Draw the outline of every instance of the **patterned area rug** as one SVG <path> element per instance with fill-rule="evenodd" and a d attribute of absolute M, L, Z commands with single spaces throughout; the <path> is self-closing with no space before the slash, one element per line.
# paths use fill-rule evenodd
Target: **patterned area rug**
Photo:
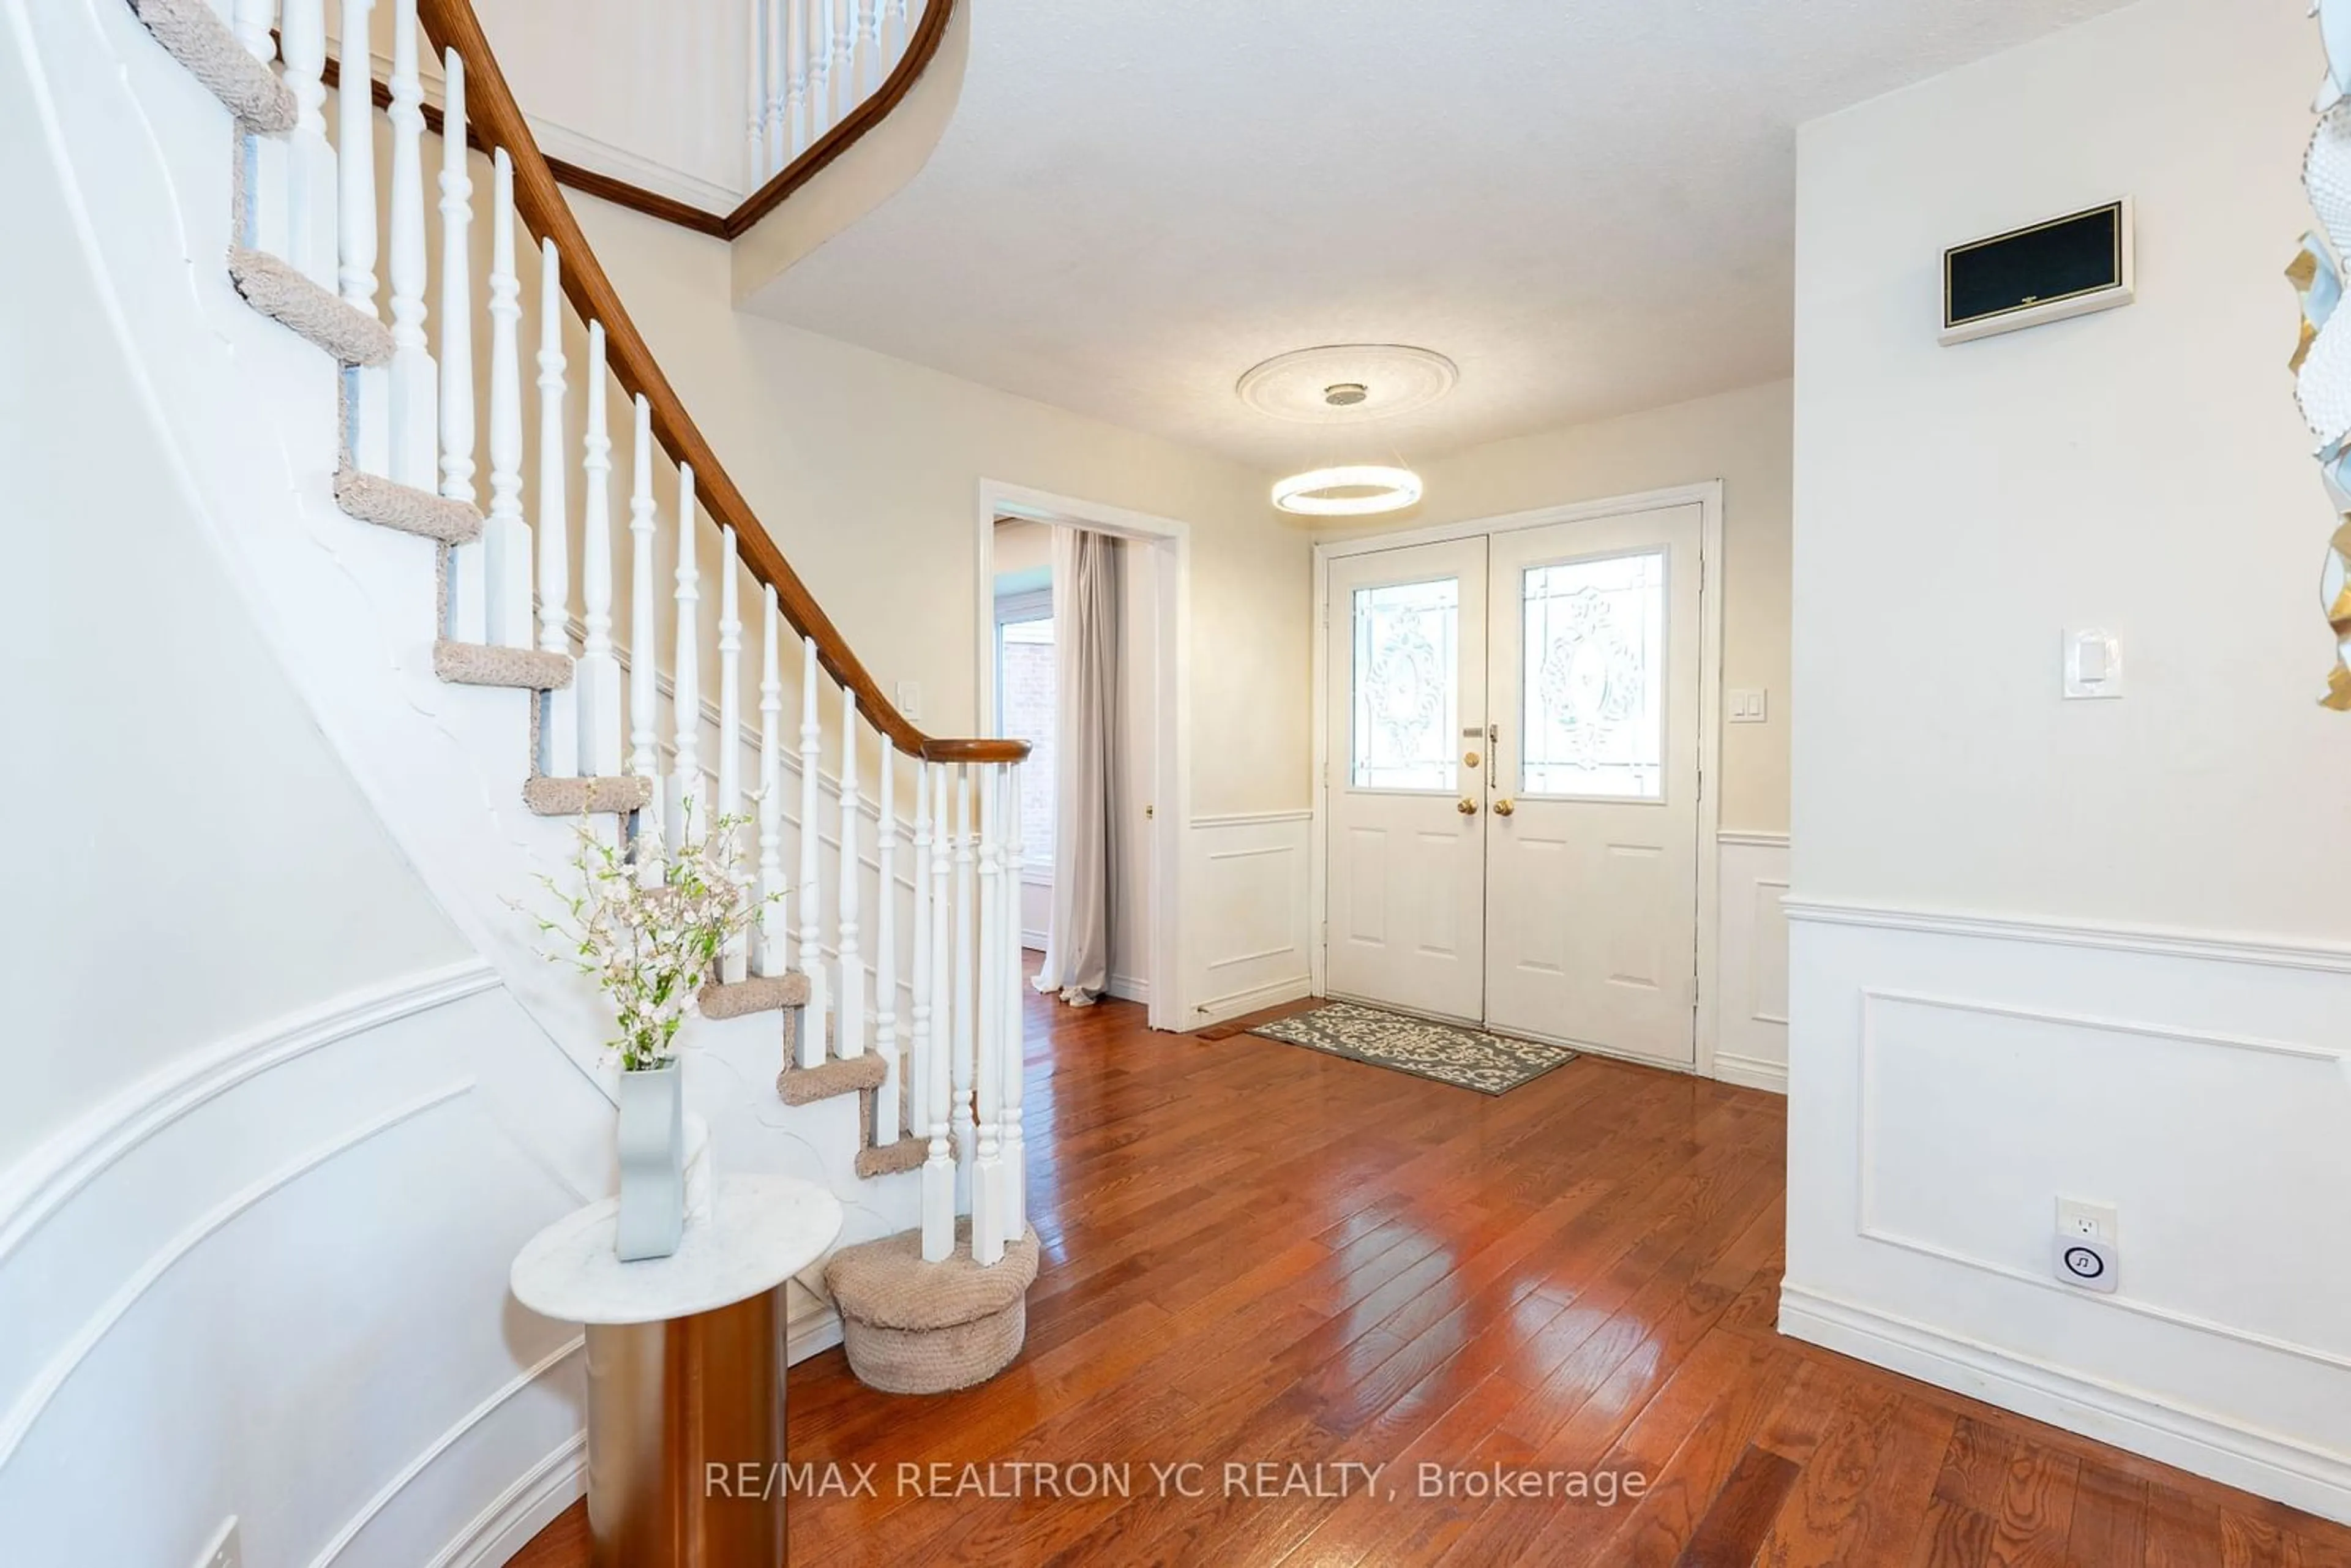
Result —
<path fill-rule="evenodd" d="M 1258 1025 L 1249 1033 L 1491 1095 L 1500 1095 L 1573 1059 L 1577 1053 L 1566 1048 L 1509 1038 L 1463 1027 L 1425 1020 L 1347 1002 L 1332 1002 L 1314 1010 Z"/>

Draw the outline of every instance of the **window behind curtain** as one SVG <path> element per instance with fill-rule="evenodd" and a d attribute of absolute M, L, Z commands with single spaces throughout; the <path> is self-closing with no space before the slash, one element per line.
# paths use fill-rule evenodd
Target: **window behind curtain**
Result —
<path fill-rule="evenodd" d="M 1049 595 L 1043 606 L 999 601 L 997 632 L 997 690 L 1001 735 L 1029 742 L 1032 752 L 1021 770 L 1021 836 L 1024 867 L 1049 871 L 1054 848 L 1055 798 L 1054 734 L 1057 712 L 1056 655 Z"/>

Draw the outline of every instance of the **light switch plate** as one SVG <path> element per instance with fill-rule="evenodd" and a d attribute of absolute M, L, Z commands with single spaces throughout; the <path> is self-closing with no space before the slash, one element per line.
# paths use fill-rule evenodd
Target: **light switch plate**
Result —
<path fill-rule="evenodd" d="M 1768 693 L 1761 689 L 1731 689 L 1727 694 L 1728 721 L 1733 723 L 1768 723 Z"/>
<path fill-rule="evenodd" d="M 2124 695 L 2124 672 L 2118 639 L 2112 632 L 2097 628 L 2067 628 L 2064 632 L 2062 644 L 2064 696 L 2068 699 L 2116 699 Z"/>
<path fill-rule="evenodd" d="M 920 722 L 920 688 L 918 683 L 912 681 L 900 681 L 895 685 L 894 698 L 895 704 L 902 716 L 911 721 Z"/>

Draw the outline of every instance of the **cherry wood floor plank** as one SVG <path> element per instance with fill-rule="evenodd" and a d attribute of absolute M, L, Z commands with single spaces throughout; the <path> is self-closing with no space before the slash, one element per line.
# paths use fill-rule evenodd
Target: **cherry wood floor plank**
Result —
<path fill-rule="evenodd" d="M 2100 1463 L 2087 1461 L 2080 1467 L 2074 1511 L 2067 1537 L 2065 1559 L 2070 1568 L 2092 1568 L 2107 1563 L 2136 1565 L 2142 1561 L 2147 1484 Z"/>
<path fill-rule="evenodd" d="M 880 1465 L 881 1496 L 792 1500 L 792 1560 L 797 1568 L 1176 1563 L 1230 1568 L 1389 1568 L 1843 1563 L 1958 1568 L 2026 1563 L 2351 1568 L 2351 1531 L 1778 1334 L 1773 1327 L 1784 1249 L 1785 1106 L 1774 1096 L 1587 1056 L 1498 1098 L 1255 1039 L 1152 1035 L 1126 1003 L 1076 1009 L 1029 998 L 1024 1082 L 1032 1216 L 1043 1253 L 1023 1355 L 990 1384 L 931 1399 L 883 1396 L 856 1384 L 838 1349 L 790 1369 L 791 1460 Z M 898 1466 L 996 1466 L 995 1479 L 1091 1463 L 1129 1470 L 1131 1494 L 936 1497 L 896 1486 Z M 1226 1462 L 1380 1467 L 1376 1488 L 1226 1490 Z M 515 1560 L 526 1568 L 586 1568 L 585 1511 L 575 1506 Z M 1496 1464 L 1585 1475 L 1583 1497 L 1494 1495 Z M 1200 1465 L 1198 1496 L 1156 1483 L 1151 1462 Z M 1593 1472 L 1644 1478 L 1604 1507 L 1588 1491 Z"/>

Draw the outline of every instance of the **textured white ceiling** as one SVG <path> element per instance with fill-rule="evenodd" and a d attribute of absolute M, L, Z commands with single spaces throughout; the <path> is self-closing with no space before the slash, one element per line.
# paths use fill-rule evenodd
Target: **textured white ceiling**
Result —
<path fill-rule="evenodd" d="M 1447 402 L 1382 431 L 1380 440 L 1417 460 L 1515 433 L 1604 417 L 1780 377 L 1791 370 L 1794 128 L 1802 121 L 2120 5 L 2120 0 L 968 0 L 974 7 L 969 69 L 956 116 L 929 163 L 904 191 L 770 286 L 755 307 L 789 321 L 990 385 L 1271 467 L 1339 455 L 1330 434 L 1251 413 L 1232 393 L 1238 374 L 1272 353 L 1319 343 L 1361 340 L 1425 344 L 1458 361 L 1461 385 Z"/>

